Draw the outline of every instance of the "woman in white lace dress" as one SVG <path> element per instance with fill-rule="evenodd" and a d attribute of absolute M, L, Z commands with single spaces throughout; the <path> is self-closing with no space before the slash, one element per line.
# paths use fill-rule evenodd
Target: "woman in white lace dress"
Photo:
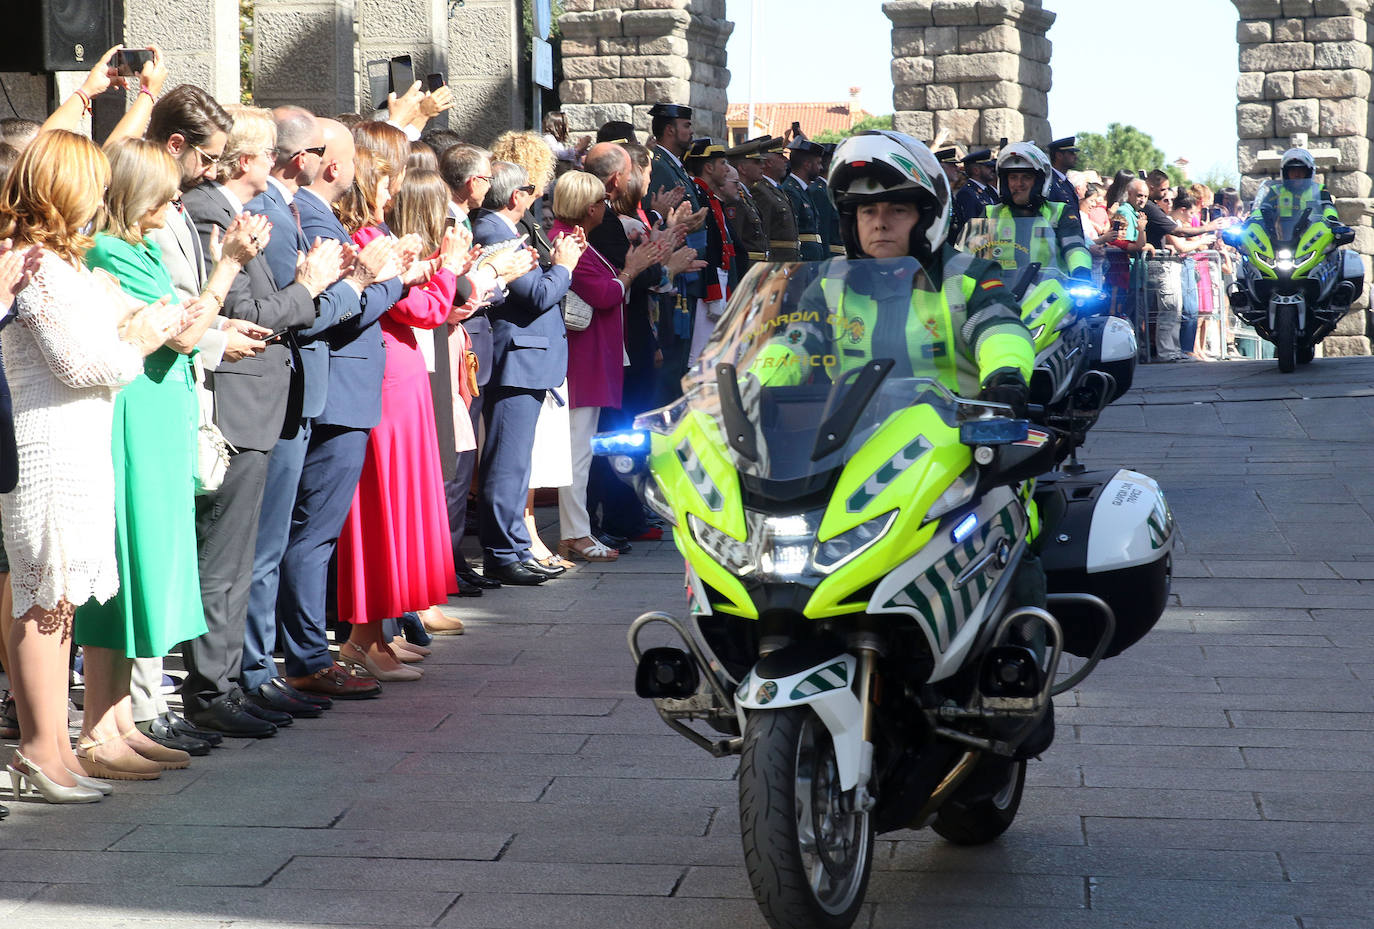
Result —
<path fill-rule="evenodd" d="M 10 675 L 23 738 L 8 771 L 16 788 L 26 783 L 51 802 L 97 801 L 107 786 L 72 774 L 80 769 L 68 739 L 66 674 L 74 607 L 92 598 L 104 602 L 118 590 L 114 544 L 113 470 L 109 452 L 115 392 L 143 371 L 143 358 L 185 324 L 186 310 L 160 303 L 130 308 L 113 280 L 86 269 L 80 257 L 92 242 L 83 233 L 98 209 L 110 172 L 105 156 L 88 138 L 55 129 L 39 136 L 20 157 L 0 198 L 0 238 L 12 238 L 17 248 L 40 247 L 30 279 L 14 302 L 15 321 L 0 333 L 6 372 L 12 392 L 20 478 L 13 492 L 0 496 L 4 539 L 10 558 L 14 618 L 9 635 Z"/>

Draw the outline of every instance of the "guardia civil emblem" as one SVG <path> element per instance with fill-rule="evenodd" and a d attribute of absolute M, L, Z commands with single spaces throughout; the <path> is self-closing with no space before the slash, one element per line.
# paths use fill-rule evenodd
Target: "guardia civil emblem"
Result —
<path fill-rule="evenodd" d="M 852 317 L 848 319 L 846 329 L 847 329 L 849 341 L 853 344 L 858 344 L 863 340 L 866 330 L 864 320 L 860 317 Z"/>

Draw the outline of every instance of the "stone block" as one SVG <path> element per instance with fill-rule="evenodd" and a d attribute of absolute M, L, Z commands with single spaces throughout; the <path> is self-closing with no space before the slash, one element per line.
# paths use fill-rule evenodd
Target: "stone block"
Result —
<path fill-rule="evenodd" d="M 1279 17 L 1282 11 L 1281 0 L 1233 0 L 1242 19 L 1270 19 Z"/>
<path fill-rule="evenodd" d="M 255 98 L 260 105 L 271 106 L 307 99 L 327 113 L 349 110 L 356 106 L 353 72 L 353 31 L 339 28 L 333 7 L 296 7 L 289 3 L 260 3 L 256 7 L 256 33 L 253 60 Z M 216 94 L 221 99 L 235 99 Z"/>
<path fill-rule="evenodd" d="M 687 9 L 691 7 L 691 0 L 638 0 L 638 9 Z M 636 7 L 635 0 L 624 0 L 627 9 Z M 712 12 L 706 15 L 714 15 Z"/>
<path fill-rule="evenodd" d="M 1340 198 L 1346 197 L 1363 199 L 1369 197 L 1371 190 L 1371 177 L 1363 171 L 1350 171 L 1352 172 L 1330 173 L 1326 179 L 1326 185 L 1333 197 Z"/>
<path fill-rule="evenodd" d="M 905 110 L 936 110 L 944 108 L 953 108 L 953 106 L 937 106 L 932 100 L 936 99 L 934 95 L 937 91 L 943 90 L 952 92 L 952 88 L 942 88 L 937 85 L 926 86 L 922 85 L 908 85 L 894 90 L 894 108 Z M 944 104 L 947 100 L 942 98 L 937 102 Z M 948 98 L 957 100 L 957 95 Z"/>
<path fill-rule="evenodd" d="M 958 26 L 958 48 L 964 52 L 997 52 L 1002 51 L 1016 53 L 1022 52 L 1022 32 L 1013 26 L 1005 24 L 988 26 Z"/>
<path fill-rule="evenodd" d="M 585 79 L 616 77 L 620 76 L 622 58 L 613 56 L 594 56 L 590 57 L 566 59 L 563 63 L 565 78 L 570 79 L 586 78 Z"/>
<path fill-rule="evenodd" d="M 1256 101 L 1264 99 L 1264 75 L 1260 72 L 1241 72 L 1238 78 L 1237 85 L 1237 97 L 1239 101 L 1245 102 Z"/>
<path fill-rule="evenodd" d="M 1269 72 L 1287 70 L 1307 69 L 1313 66 L 1315 52 L 1312 44 L 1304 42 L 1293 43 L 1272 43 L 1241 48 L 1239 59 L 1240 71 L 1262 71 Z"/>
<path fill-rule="evenodd" d="M 1324 99 L 1354 97 L 1368 98 L 1371 82 L 1370 74 L 1364 70 L 1343 69 L 1341 70 L 1317 70 L 1296 72 L 1295 79 L 1294 95 L 1300 97 Z"/>
<path fill-rule="evenodd" d="M 1024 57 L 1041 62 L 1050 62 L 1052 54 L 1052 43 L 1046 36 L 1025 32 L 1020 32 L 1021 53 Z"/>
<path fill-rule="evenodd" d="M 1295 42 L 1304 40 L 1304 25 L 1302 19 L 1282 19 L 1274 22 L 1272 28 L 1272 42 Z"/>
<path fill-rule="evenodd" d="M 1319 100 L 1320 131 L 1323 136 L 1334 137 L 1350 136 L 1365 137 L 1368 124 L 1369 103 L 1364 98 L 1348 98 L 1336 100 Z"/>
<path fill-rule="evenodd" d="M 926 108 L 933 110 L 950 110 L 959 107 L 958 85 L 952 86 L 930 85 L 924 88 L 926 97 Z"/>
<path fill-rule="evenodd" d="M 598 39 L 596 49 L 596 54 L 606 56 L 635 55 L 640 53 L 639 47 L 640 43 L 638 39 L 631 37 L 614 37 Z"/>
<path fill-rule="evenodd" d="M 1287 71 L 1280 71 L 1265 75 L 1263 84 L 1264 90 L 1264 98 L 1271 101 L 1292 99 L 1294 95 L 1295 72 Z"/>
<path fill-rule="evenodd" d="M 1244 176 L 1259 173 L 1258 162 L 1259 153 L 1271 147 L 1266 139 L 1257 139 L 1255 140 L 1242 140 L 1238 143 L 1237 152 L 1238 169 L 1243 176 L 1242 181 L 1250 179 Z M 1252 193 L 1242 195 L 1247 199 L 1253 196 L 1253 188 Z M 1258 187 L 1258 181 L 1256 177 L 1254 186 Z"/>
<path fill-rule="evenodd" d="M 1362 254 L 1369 254 L 1374 253 L 1374 228 L 1362 225 L 1354 227 L 1355 237 L 1353 244 L 1354 249 Z"/>
<path fill-rule="evenodd" d="M 980 141 L 986 143 L 994 142 L 1001 138 L 1015 139 L 1034 138 L 1033 134 L 1027 132 L 1026 118 L 1021 111 L 1011 108 L 991 108 L 983 111 L 981 115 L 981 135 L 971 141 Z"/>
<path fill-rule="evenodd" d="M 894 85 L 898 87 L 905 85 L 924 84 L 929 83 L 934 79 L 935 71 L 935 63 L 933 58 L 924 57 L 900 58 L 892 60 L 891 71 Z"/>
<path fill-rule="evenodd" d="M 1335 205 L 1340 221 L 1349 225 L 1367 224 L 1374 213 L 1374 200 L 1368 199 L 1343 198 L 1335 202 Z M 1365 259 L 1367 266 L 1369 261 L 1367 255 Z M 1370 277 L 1367 270 L 1366 277 Z"/>
<path fill-rule="evenodd" d="M 564 0 L 563 7 L 564 13 L 587 12 L 594 10 L 594 0 Z"/>
<path fill-rule="evenodd" d="M 1260 177 L 1246 176 L 1241 176 L 1240 195 L 1242 199 L 1248 202 L 1254 198 L 1262 181 Z M 1245 172 L 1247 168 L 1241 167 L 1240 171 Z M 1246 143 L 1241 142 L 1242 146 Z"/>
<path fill-rule="evenodd" d="M 1364 336 L 1337 336 L 1333 335 L 1326 338 L 1322 343 L 1323 357 L 1339 357 L 1362 356 L 1370 355 L 1370 340 Z"/>
<path fill-rule="evenodd" d="M 644 56 L 627 56 L 620 61 L 620 73 L 626 77 L 671 77 L 692 78 L 695 74 L 689 59 L 672 56 Z M 702 73 L 696 76 L 705 83 L 715 83 L 713 71 L 717 70 L 707 64 L 696 69 Z"/>
<path fill-rule="evenodd" d="M 1370 166 L 1370 140 L 1365 136 L 1352 136 L 1335 139 L 1335 146 L 1340 152 L 1340 159 L 1338 167 L 1343 170 L 1366 171 Z"/>
<path fill-rule="evenodd" d="M 1241 45 L 1251 45 L 1265 43 L 1272 41 L 1272 25 L 1267 21 L 1251 21 L 1241 20 L 1237 26 L 1237 42 Z"/>
<path fill-rule="evenodd" d="M 936 25 L 973 25 L 978 23 L 978 8 L 976 4 L 965 0 L 934 0 L 931 7 L 932 18 Z"/>
<path fill-rule="evenodd" d="M 637 0 L 594 0 L 594 9 L 600 10 L 607 9 L 633 9 L 637 8 Z"/>
<path fill-rule="evenodd" d="M 645 55 L 674 55 L 684 57 L 689 55 L 689 43 L 687 39 L 677 36 L 660 36 L 652 38 L 641 37 L 638 41 L 638 53 Z"/>
<path fill-rule="evenodd" d="M 648 101 L 673 101 L 690 100 L 692 87 L 690 81 L 675 77 L 666 77 L 662 78 L 647 78 L 644 82 L 644 99 Z"/>
<path fill-rule="evenodd" d="M 1331 335 L 1338 336 L 1365 336 L 1366 327 L 1365 313 L 1351 312 L 1340 319 Z"/>
<path fill-rule="evenodd" d="M 935 59 L 935 80 L 942 82 L 951 82 L 987 80 L 999 80 L 1016 81 L 1020 76 L 1020 59 L 1016 55 L 1004 52 L 990 52 L 961 55 L 946 55 Z"/>
<path fill-rule="evenodd" d="M 932 10 L 933 0 L 887 0 L 882 7 L 884 13 L 897 27 L 920 27 L 933 25 L 933 17 Z"/>
<path fill-rule="evenodd" d="M 897 27 L 892 30 L 892 51 L 893 57 L 913 57 L 925 54 L 925 31 L 917 28 Z"/>
<path fill-rule="evenodd" d="M 1277 135 L 1282 137 L 1301 132 L 1316 134 L 1318 129 L 1319 110 L 1317 101 L 1309 99 L 1279 101 L 1275 106 L 1275 130 Z"/>
<path fill-rule="evenodd" d="M 1021 100 L 1019 108 L 1026 116 L 1048 118 L 1048 94 L 1042 91 L 1026 87 L 1020 88 Z"/>
<path fill-rule="evenodd" d="M 584 132 L 597 130 L 605 123 L 611 121 L 630 121 L 633 113 L 630 104 L 618 103 L 565 104 L 560 108 L 567 120 L 570 131 Z"/>
<path fill-rule="evenodd" d="M 1367 25 L 1364 19 L 1353 16 L 1338 16 L 1315 19 L 1308 21 L 1306 29 L 1306 38 L 1311 41 L 1346 41 L 1365 42 L 1367 37 Z"/>
<path fill-rule="evenodd" d="M 1343 16 L 1350 15 L 1363 16 L 1369 9 L 1370 5 L 1369 0 L 1316 0 L 1313 4 L 1313 11 L 1318 16 Z"/>
<path fill-rule="evenodd" d="M 592 80 L 592 100 L 597 103 L 616 103 L 637 104 L 645 101 L 644 79 L 627 77 Z"/>
<path fill-rule="evenodd" d="M 933 114 L 927 112 L 899 111 L 894 114 L 894 128 L 898 131 L 911 135 L 919 139 L 932 139 L 935 134 Z"/>
<path fill-rule="evenodd" d="M 1025 120 L 1025 137 L 1035 141 L 1041 145 L 1047 145 L 1052 138 L 1050 122 L 1045 118 L 1028 116 Z M 997 139 L 984 139 L 989 144 L 997 143 Z"/>
<path fill-rule="evenodd" d="M 625 12 L 621 15 L 620 27 L 625 35 L 642 36 L 668 35 L 676 33 L 684 34 L 691 24 L 691 15 L 683 10 L 638 10 Z"/>
<path fill-rule="evenodd" d="M 592 80 L 581 79 L 583 80 L 564 80 L 560 85 L 560 99 L 564 104 L 573 103 L 585 104 L 593 102 L 592 93 Z"/>
<path fill-rule="evenodd" d="M 1247 103 L 1238 105 L 1237 110 L 1237 128 L 1239 138 L 1244 139 L 1268 138 L 1273 133 L 1274 123 L 1274 113 L 1272 105 L 1260 103 Z"/>
<path fill-rule="evenodd" d="M 563 58 L 592 56 L 598 54 L 598 43 L 580 41 L 566 38 L 559 41 L 558 53 Z"/>
<path fill-rule="evenodd" d="M 1296 17 L 1300 18 L 1313 16 L 1314 10 L 1314 5 L 1313 0 L 1282 0 L 1282 15 L 1286 17 Z"/>
<path fill-rule="evenodd" d="M 1036 61 L 1022 58 L 1019 65 L 1019 83 L 1037 90 L 1047 92 L 1051 89 L 1053 77 L 1052 68 L 1047 62 Z"/>
<path fill-rule="evenodd" d="M 924 30 L 925 55 L 936 57 L 944 55 L 956 54 L 961 52 L 958 42 L 958 27 L 952 26 L 934 26 Z"/>
<path fill-rule="evenodd" d="M 1314 63 L 1317 68 L 1339 69 L 1350 68 L 1368 70 L 1371 66 L 1371 49 L 1367 44 L 1350 42 L 1322 42 L 1315 45 Z"/>
<path fill-rule="evenodd" d="M 934 112 L 934 133 L 945 132 L 950 140 L 967 145 L 980 139 L 979 129 L 981 112 L 977 110 L 956 110 Z"/>
<path fill-rule="evenodd" d="M 612 9 L 563 14 L 559 22 L 563 36 L 586 41 L 593 41 L 622 34 L 622 10 Z"/>

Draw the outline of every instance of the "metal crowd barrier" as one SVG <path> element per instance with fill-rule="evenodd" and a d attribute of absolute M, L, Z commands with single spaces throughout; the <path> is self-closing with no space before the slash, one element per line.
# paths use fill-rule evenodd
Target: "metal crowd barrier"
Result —
<path fill-rule="evenodd" d="M 1225 360 L 1235 357 L 1242 341 L 1255 351 L 1240 354 L 1258 357 L 1260 340 L 1231 314 L 1226 289 L 1234 279 L 1234 272 L 1226 274 L 1224 255 L 1217 250 L 1204 250 L 1181 256 L 1162 251 L 1150 256 L 1108 255 L 1103 265 L 1103 286 L 1109 295 L 1112 314 L 1130 320 L 1137 333 L 1140 364 L 1158 361 L 1156 341 L 1160 308 L 1160 293 L 1150 280 L 1176 272 L 1182 320 L 1196 318 L 1196 335 L 1189 345 L 1180 344 L 1184 353 L 1195 352 L 1210 359 Z M 1181 339 L 1190 331 L 1186 325 L 1180 328 Z M 1233 269 L 1238 258 L 1232 255 L 1230 263 Z"/>

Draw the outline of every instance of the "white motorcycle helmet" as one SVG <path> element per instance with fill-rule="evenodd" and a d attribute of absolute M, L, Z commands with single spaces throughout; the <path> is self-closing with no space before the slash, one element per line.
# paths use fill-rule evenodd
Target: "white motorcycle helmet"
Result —
<path fill-rule="evenodd" d="M 1037 208 L 1050 198 L 1053 171 L 1050 160 L 1037 146 L 1029 142 L 1018 142 L 1002 147 L 997 159 L 998 185 L 999 197 L 1004 204 L 1012 205 L 1012 198 L 1006 182 L 1006 173 L 1013 171 L 1029 171 L 1035 174 L 1029 205 Z"/>
<path fill-rule="evenodd" d="M 911 202 L 918 206 L 920 218 L 911 235 L 910 254 L 924 265 L 928 265 L 944 245 L 950 229 L 952 193 L 943 168 L 928 147 L 913 137 L 890 130 L 866 131 L 845 140 L 835 149 L 828 178 L 829 195 L 840 215 L 840 224 L 848 258 L 866 257 L 859 244 L 856 226 L 856 213 L 860 204 L 875 202 Z"/>
<path fill-rule="evenodd" d="M 1306 172 L 1305 177 L 1311 180 L 1315 175 L 1315 162 L 1310 152 L 1301 148 L 1292 148 L 1283 153 L 1281 164 L 1280 177 L 1284 180 L 1288 179 L 1288 168 L 1293 167 L 1301 167 Z"/>

